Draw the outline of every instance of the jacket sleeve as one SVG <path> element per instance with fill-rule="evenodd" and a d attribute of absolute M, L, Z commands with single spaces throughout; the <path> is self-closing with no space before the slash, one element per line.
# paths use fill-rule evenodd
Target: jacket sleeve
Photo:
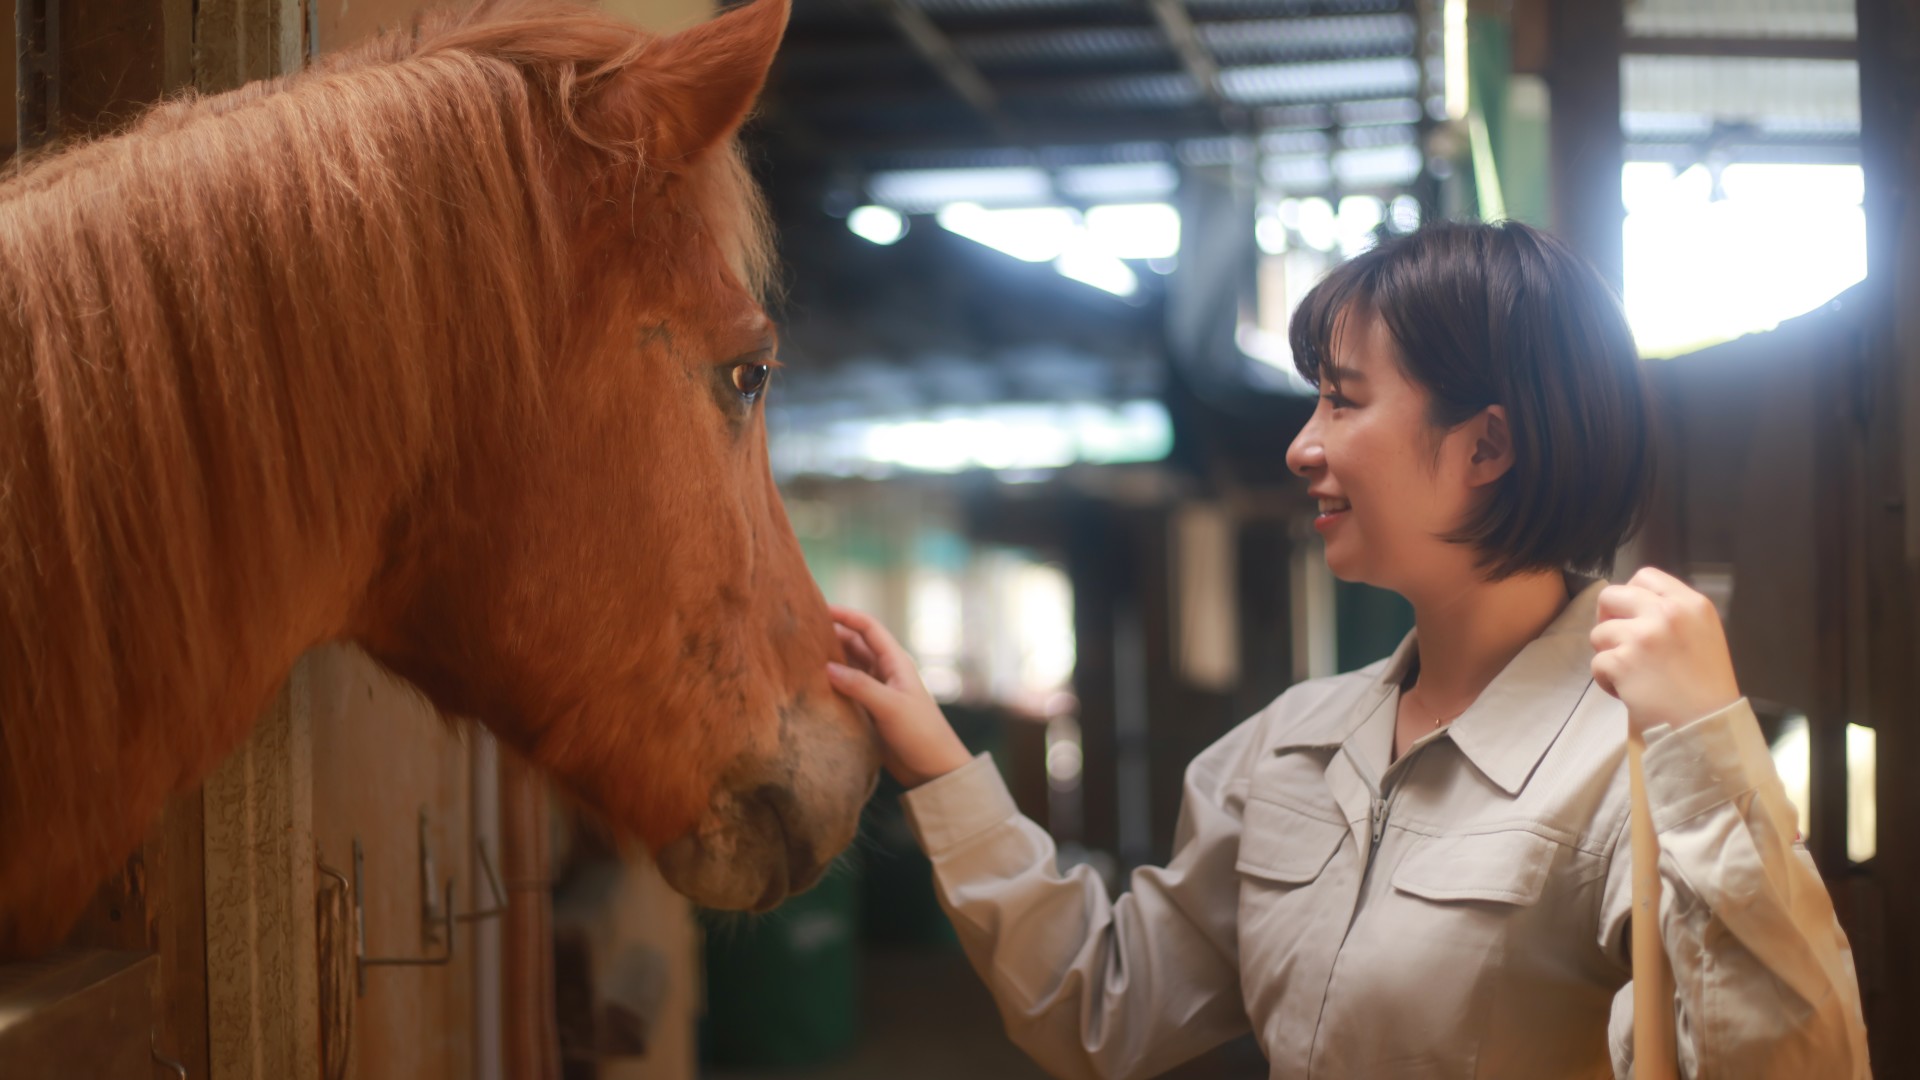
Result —
<path fill-rule="evenodd" d="M 1242 761 L 1257 721 L 1248 721 L 1195 760 L 1188 770 L 1173 859 L 1166 867 L 1135 871 L 1129 892 L 1111 901 L 1104 884 L 1087 866 L 1061 876 L 1052 839 L 1033 822 L 1018 814 L 994 764 L 984 755 L 958 771 L 907 793 L 908 819 L 933 863 L 938 892 L 972 964 L 991 990 L 1012 1040 L 1054 1076 L 1102 1078 L 1152 1076 L 1248 1030 L 1238 974 L 1236 861 L 1246 786 Z"/>
<path fill-rule="evenodd" d="M 1869 1072 L 1862 1007 L 1852 954 L 1823 883 L 1796 832 L 1797 815 L 1782 786 L 1750 705 L 1745 700 L 1674 730 L 1665 726 L 1648 730 L 1644 763 L 1649 803 L 1660 847 L 1662 929 L 1676 984 L 1676 1026 L 1681 1073 L 1690 1077 L 1866 1078 Z M 1601 945 L 1624 960 L 1631 903 L 1631 860 L 1623 827 L 1609 868 L 1601 927 Z M 1629 1077 L 1633 1071 L 1631 983 L 1613 1001 L 1609 1038 L 1616 1076 Z"/>

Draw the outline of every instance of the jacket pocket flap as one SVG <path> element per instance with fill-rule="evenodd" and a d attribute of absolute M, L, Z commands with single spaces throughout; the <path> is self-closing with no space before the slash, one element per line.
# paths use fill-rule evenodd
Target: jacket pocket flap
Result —
<path fill-rule="evenodd" d="M 1258 798 L 1251 798 L 1246 802 L 1243 828 L 1236 868 L 1240 872 L 1269 880 L 1297 884 L 1314 880 L 1328 863 L 1349 830 L 1344 824 L 1308 816 L 1289 807 Z"/>
<path fill-rule="evenodd" d="M 1525 906 L 1537 901 L 1544 887 L 1558 846 L 1553 840 L 1525 830 L 1506 830 L 1495 832 L 1426 838 L 1419 841 L 1395 869 L 1390 883 L 1397 890 L 1433 901 L 1489 901 Z"/>

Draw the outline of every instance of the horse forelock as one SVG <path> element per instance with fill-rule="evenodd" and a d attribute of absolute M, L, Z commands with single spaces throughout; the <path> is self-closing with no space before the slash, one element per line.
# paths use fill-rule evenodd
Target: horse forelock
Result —
<path fill-rule="evenodd" d="M 429 481 L 423 470 L 487 409 L 534 415 L 576 278 L 571 241 L 579 212 L 552 181 L 556 165 L 633 170 L 636 214 L 664 197 L 697 222 L 745 287 L 763 294 L 774 265 L 764 211 L 738 152 L 729 144 L 657 182 L 638 139 L 624 142 L 583 109 L 598 85 L 644 57 L 653 37 L 589 9 L 517 0 L 424 19 L 294 77 L 160 105 L 121 134 L 19 167 L 0 187 L 0 494 L 0 955 L 10 951 L 134 840 L 170 790 L 202 774 L 238 739 L 311 634 L 342 631 L 348 599 L 314 583 L 316 565 L 347 577 L 376 570 L 355 538 L 381 535 L 395 496 Z"/>

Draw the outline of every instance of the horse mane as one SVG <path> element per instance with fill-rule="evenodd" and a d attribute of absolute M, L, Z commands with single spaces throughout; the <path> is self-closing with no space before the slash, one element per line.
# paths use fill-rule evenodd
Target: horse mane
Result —
<path fill-rule="evenodd" d="M 764 291 L 773 266 L 765 215 L 738 151 L 729 143 L 685 162 L 651 161 L 644 119 L 599 98 L 660 39 L 594 10 L 543 2 L 510 2 L 428 17 L 300 73 L 215 96 L 187 96 L 156 106 L 122 133 L 17 166 L 0 187 L 0 669 L 0 881 L 41 873 L 60 880 L 72 859 L 94 870 L 138 838 L 110 834 L 131 806 L 153 811 L 170 791 L 203 775 L 240 737 L 313 633 L 346 633 L 351 589 L 379 570 L 360 538 L 381 536 L 398 501 L 427 487 L 475 424 L 540 417 L 547 374 L 591 328 L 584 249 L 605 253 L 607 205 L 630 206 L 629 236 L 656 212 L 695 223 L 747 288 Z M 25 835 L 43 821 L 78 822 L 77 853 Z"/>

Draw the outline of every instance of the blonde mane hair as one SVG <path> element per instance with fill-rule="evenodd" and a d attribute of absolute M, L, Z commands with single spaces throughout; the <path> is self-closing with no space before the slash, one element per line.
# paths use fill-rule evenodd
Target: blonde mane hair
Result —
<path fill-rule="evenodd" d="M 662 170 L 632 113 L 646 103 L 599 92 L 661 39 L 591 10 L 545 3 L 505 3 L 429 18 L 292 77 L 159 105 L 121 134 L 18 167 L 0 188 L 0 799 L 0 880 L 62 882 L 129 848 L 127 805 L 155 811 L 168 793 L 204 774 L 241 736 L 317 625 L 344 634 L 380 552 L 361 541 L 398 527 L 385 516 L 429 484 L 465 440 L 541 417 L 547 375 L 591 329 L 593 260 L 605 249 L 606 205 L 625 205 L 629 239 L 647 213 L 697 220 L 749 288 L 764 289 L 772 262 L 764 214 L 744 166 L 731 147 Z M 84 836 L 36 837 L 41 821 L 77 822 Z M 0 909 L 0 955 L 19 944 Z M 31 925 L 40 890 L 19 892 Z"/>

